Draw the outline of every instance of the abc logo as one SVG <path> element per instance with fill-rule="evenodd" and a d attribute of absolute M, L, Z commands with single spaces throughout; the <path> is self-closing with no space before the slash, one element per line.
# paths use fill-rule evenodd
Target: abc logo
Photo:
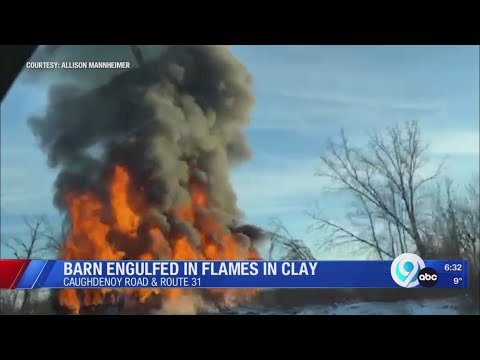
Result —
<path fill-rule="evenodd" d="M 418 275 L 418 280 L 421 286 L 426 287 L 433 287 L 438 281 L 438 273 L 432 268 L 426 267 L 421 270 L 420 271 Z"/>

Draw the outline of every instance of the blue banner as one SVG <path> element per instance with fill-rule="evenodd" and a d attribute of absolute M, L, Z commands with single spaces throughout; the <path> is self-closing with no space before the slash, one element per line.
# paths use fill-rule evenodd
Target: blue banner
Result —
<path fill-rule="evenodd" d="M 407 256 L 393 261 L 126 261 L 76 261 L 32 260 L 29 264 L 16 285 L 16 289 L 51 288 L 235 288 L 418 288 L 424 287 L 441 288 L 468 288 L 468 264 L 466 260 L 449 261 L 431 260 L 416 262 Z"/>

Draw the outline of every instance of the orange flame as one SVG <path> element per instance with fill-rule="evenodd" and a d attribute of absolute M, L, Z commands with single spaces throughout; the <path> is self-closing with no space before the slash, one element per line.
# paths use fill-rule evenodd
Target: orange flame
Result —
<path fill-rule="evenodd" d="M 92 193 L 69 193 L 64 200 L 68 208 L 72 226 L 61 255 L 62 260 L 109 260 L 132 259 L 153 260 L 157 259 L 168 260 L 225 260 L 260 259 L 257 253 L 252 246 L 243 244 L 230 233 L 210 211 L 198 211 L 210 209 L 209 200 L 205 191 L 200 185 L 192 182 L 189 189 L 192 201 L 172 210 L 178 218 L 191 224 L 200 234 L 200 246 L 195 247 L 187 236 L 162 231 L 159 226 L 152 225 L 143 231 L 141 224 L 144 219 L 147 207 L 143 192 L 135 189 L 127 169 L 118 165 L 114 169 L 109 191 L 109 202 L 105 204 Z M 60 303 L 77 314 L 82 306 L 102 305 L 107 294 L 112 293 L 112 289 L 86 290 L 65 289 L 60 291 L 59 298 Z M 140 302 L 145 302 L 152 294 L 165 294 L 171 300 L 179 299 L 179 295 L 189 291 L 180 289 L 116 289 L 115 291 L 134 297 Z M 236 294 L 250 294 L 251 291 L 238 290 L 234 291 L 211 290 L 212 293 L 219 293 L 229 296 Z"/>
<path fill-rule="evenodd" d="M 120 231 L 131 235 L 135 235 L 140 222 L 140 218 L 130 207 L 128 199 L 128 189 L 130 185 L 130 180 L 129 175 L 123 167 L 116 166 L 114 170 L 114 180 L 111 185 L 110 190 L 111 203 L 113 215 L 116 221 L 116 225 Z"/>

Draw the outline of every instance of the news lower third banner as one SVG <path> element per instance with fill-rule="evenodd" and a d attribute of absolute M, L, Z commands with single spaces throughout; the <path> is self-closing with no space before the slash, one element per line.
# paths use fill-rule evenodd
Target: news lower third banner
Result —
<path fill-rule="evenodd" d="M 76 288 L 304 288 L 419 288 L 423 287 L 446 288 L 468 288 L 468 263 L 464 260 L 453 261 L 423 260 L 412 254 L 402 254 L 414 256 L 398 257 L 393 261 L 126 261 L 72 261 L 50 260 L 0 260 L 0 289 Z"/>

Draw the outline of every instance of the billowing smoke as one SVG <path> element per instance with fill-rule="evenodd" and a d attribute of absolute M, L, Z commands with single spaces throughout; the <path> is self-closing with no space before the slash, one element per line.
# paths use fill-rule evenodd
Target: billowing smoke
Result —
<path fill-rule="evenodd" d="M 49 166 L 60 169 L 55 185 L 55 203 L 58 208 L 69 211 L 81 201 L 83 194 L 91 194 L 102 204 L 111 204 L 102 208 L 101 221 L 123 231 L 123 239 L 112 240 L 111 233 L 106 240 L 114 249 L 109 254 L 119 249 L 126 258 L 137 258 L 149 249 L 135 244 L 142 249 L 132 250 L 133 237 L 142 237 L 152 226 L 159 230 L 163 243 L 162 257 L 171 258 L 178 238 L 184 236 L 188 239 L 189 245 L 200 256 L 211 257 L 210 241 L 218 245 L 216 252 L 218 258 L 233 258 L 228 248 L 232 239 L 251 254 L 237 255 L 241 259 L 252 255 L 251 238 L 261 235 L 257 228 L 250 226 L 240 226 L 241 213 L 236 205 L 236 196 L 228 179 L 231 166 L 250 158 L 250 150 L 242 131 L 249 121 L 254 99 L 251 86 L 253 81 L 245 68 L 225 46 L 165 46 L 140 67 L 116 75 L 105 84 L 85 93 L 81 85 L 63 84 L 51 86 L 48 110 L 44 116 L 31 118 L 29 123 L 41 146 L 48 156 Z M 129 205 L 140 219 L 131 232 L 120 226 L 120 209 L 111 209 L 122 202 L 111 200 L 121 192 L 122 182 L 129 181 Z M 63 253 L 65 258 L 99 257 L 108 252 L 95 250 L 97 241 L 81 239 L 83 233 L 74 225 L 70 240 L 77 252 Z M 181 208 L 189 207 L 193 215 L 186 215 Z M 128 172 L 129 180 L 122 180 L 122 171 Z M 90 250 L 80 251 L 81 245 Z"/>
<path fill-rule="evenodd" d="M 136 174 L 141 174 L 151 182 L 148 198 L 162 210 L 170 209 L 186 198 L 184 185 L 188 182 L 190 169 L 196 168 L 194 175 L 207 181 L 219 209 L 236 217 L 235 196 L 228 180 L 229 165 L 249 158 L 250 151 L 242 133 L 243 126 L 247 124 L 254 99 L 251 89 L 251 79 L 242 64 L 235 59 L 227 48 L 216 46 L 177 46 L 168 48 L 163 57 L 138 69 L 121 74 L 105 86 L 78 98 L 78 89 L 71 85 L 51 87 L 50 104 L 45 116 L 30 119 L 30 126 L 48 155 L 49 165 L 62 168 L 57 183 L 57 205 L 61 206 L 64 194 L 79 187 L 98 185 L 99 172 L 107 168 L 109 163 L 123 163 Z"/>

